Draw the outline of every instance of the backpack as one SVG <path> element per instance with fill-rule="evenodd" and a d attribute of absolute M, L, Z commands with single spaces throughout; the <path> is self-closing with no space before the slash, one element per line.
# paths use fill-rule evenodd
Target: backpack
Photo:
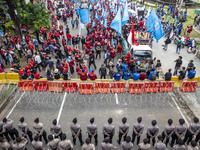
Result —
<path fill-rule="evenodd" d="M 151 81 L 155 81 L 156 80 L 156 76 L 155 71 L 154 71 L 151 76 Z"/>
<path fill-rule="evenodd" d="M 181 45 L 181 41 L 178 41 L 177 45 L 180 49 Z"/>

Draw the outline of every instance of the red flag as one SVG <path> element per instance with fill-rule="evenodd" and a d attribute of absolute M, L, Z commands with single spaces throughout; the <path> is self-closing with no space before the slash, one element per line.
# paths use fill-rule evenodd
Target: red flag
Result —
<path fill-rule="evenodd" d="M 134 33 L 134 22 L 132 25 L 132 28 L 130 32 L 128 37 L 128 41 L 130 45 L 134 45 L 138 46 L 138 45 L 135 40 Z"/>

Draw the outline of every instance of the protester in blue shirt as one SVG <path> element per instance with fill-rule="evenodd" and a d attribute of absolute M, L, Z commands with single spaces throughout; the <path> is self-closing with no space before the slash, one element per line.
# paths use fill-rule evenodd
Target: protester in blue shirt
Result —
<path fill-rule="evenodd" d="M 183 26 L 182 21 L 181 23 L 178 28 L 179 28 L 179 33 L 178 34 L 180 35 L 182 31 Z"/>
<path fill-rule="evenodd" d="M 35 46 L 35 50 L 38 51 L 39 51 L 38 41 L 35 37 L 33 40 L 33 42 Z"/>
<path fill-rule="evenodd" d="M 134 72 L 132 77 L 134 81 L 135 81 L 139 80 L 140 76 L 140 72 L 139 74 L 137 70 L 135 73 Z"/>
<path fill-rule="evenodd" d="M 156 72 L 154 68 L 153 68 L 149 75 L 148 79 L 153 81 L 156 80 L 157 72 L 157 70 Z"/>
<path fill-rule="evenodd" d="M 52 58 L 50 56 L 48 62 L 50 71 L 54 71 L 54 61 L 50 59 Z"/>
<path fill-rule="evenodd" d="M 131 74 L 128 69 L 123 73 L 123 78 L 124 80 L 128 80 L 130 78 Z"/>
<path fill-rule="evenodd" d="M 53 55 L 55 52 L 55 47 L 51 44 L 50 43 L 49 48 Z"/>
<path fill-rule="evenodd" d="M 197 68 L 195 67 L 193 67 L 193 69 L 189 71 L 188 76 L 189 79 L 193 79 L 195 77 L 196 73 L 195 69 Z"/>
<path fill-rule="evenodd" d="M 119 69 L 118 72 L 117 72 L 113 74 L 114 80 L 118 81 L 119 80 L 121 79 L 121 74 Z"/>
<path fill-rule="evenodd" d="M 123 74 L 128 68 L 127 64 L 123 63 L 122 62 L 122 66 Z"/>

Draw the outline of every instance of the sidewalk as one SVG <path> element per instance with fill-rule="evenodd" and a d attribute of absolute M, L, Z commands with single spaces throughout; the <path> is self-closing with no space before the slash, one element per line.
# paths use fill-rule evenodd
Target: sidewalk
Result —
<path fill-rule="evenodd" d="M 170 67 L 172 70 L 172 72 L 173 74 L 175 65 L 174 60 L 175 60 L 180 56 L 184 57 L 183 58 L 182 60 L 183 62 L 182 66 L 188 67 L 187 66 L 188 64 L 190 60 L 191 60 L 195 61 L 193 62 L 196 68 L 196 76 L 199 76 L 200 74 L 200 59 L 194 57 L 194 54 L 191 54 L 187 53 L 187 49 L 186 47 L 182 49 L 181 48 L 181 53 L 179 54 L 176 53 L 176 46 L 172 41 L 172 43 L 168 45 L 168 50 L 166 51 L 163 50 L 162 44 L 164 44 L 165 37 L 161 38 L 158 43 L 154 40 L 152 49 L 153 53 L 153 57 L 157 57 L 156 58 L 161 60 L 162 68 L 164 75 L 168 70 Z"/>

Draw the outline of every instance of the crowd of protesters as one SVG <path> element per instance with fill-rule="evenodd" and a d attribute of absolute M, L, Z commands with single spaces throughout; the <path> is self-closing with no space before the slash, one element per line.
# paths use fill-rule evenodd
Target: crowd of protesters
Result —
<path fill-rule="evenodd" d="M 95 150 L 95 148 L 98 144 L 98 131 L 99 129 L 95 123 L 95 118 L 91 118 L 87 126 L 87 133 L 88 138 L 83 142 L 84 129 L 82 129 L 79 123 L 77 117 L 73 119 L 70 128 L 73 140 L 73 144 L 66 134 L 64 133 L 60 124 L 54 119 L 50 128 L 50 133 L 47 137 L 47 130 L 45 130 L 43 124 L 38 117 L 36 118 L 32 126 L 34 130 L 31 130 L 30 125 L 27 124 L 24 117 L 20 117 L 18 125 L 18 131 L 14 126 L 14 121 L 7 118 L 3 118 L 0 122 L 0 147 L 4 150 L 27 150 L 28 145 L 28 141 L 30 141 L 30 147 L 35 150 L 45 150 L 45 146 L 46 147 L 51 150 L 73 150 L 76 144 L 76 140 L 79 139 L 82 150 Z M 185 122 L 182 118 L 178 120 L 179 124 L 174 126 L 172 119 L 168 119 L 167 123 L 163 130 L 161 130 L 156 120 L 152 120 L 150 125 L 147 127 L 146 136 L 144 134 L 144 124 L 142 123 L 143 119 L 142 117 L 138 117 L 136 123 L 133 123 L 132 132 L 130 125 L 126 123 L 128 119 L 125 116 L 118 128 L 118 138 L 117 142 L 120 146 L 122 150 L 132 150 L 135 143 L 140 150 L 149 150 L 153 148 L 156 150 L 166 150 L 168 145 L 174 150 L 199 150 L 198 143 L 200 139 L 200 128 L 199 119 L 196 117 L 194 117 L 193 122 L 186 128 Z M 100 145 L 102 150 L 106 150 L 117 149 L 117 146 L 113 145 L 112 142 L 116 131 L 115 127 L 116 127 L 113 123 L 113 119 L 109 118 L 107 122 L 103 127 L 102 130 L 104 138 Z M 140 141 L 141 137 L 146 137 L 142 142 Z M 95 144 L 91 143 L 94 137 Z M 44 140 L 45 144 L 41 141 Z"/>
<path fill-rule="evenodd" d="M 3 72 L 6 64 L 10 67 L 10 72 L 18 72 L 21 79 L 34 79 L 46 78 L 50 80 L 63 78 L 65 80 L 70 80 L 75 73 L 79 75 L 81 80 L 86 80 L 89 78 L 93 80 L 97 79 L 97 76 L 104 79 L 109 78 L 117 80 L 123 79 L 125 80 L 132 79 L 136 81 L 140 79 L 141 80 L 148 79 L 153 81 L 157 78 L 166 78 L 166 80 L 171 80 L 171 69 L 165 74 L 162 73 L 162 68 L 161 61 L 154 59 L 141 61 L 133 58 L 133 52 L 131 51 L 126 54 L 123 50 L 122 41 L 124 40 L 110 26 L 111 23 L 115 15 L 113 10 L 112 12 L 108 2 L 104 2 L 104 10 L 108 12 L 107 21 L 107 28 L 104 27 L 103 22 L 103 18 L 97 19 L 95 16 L 96 12 L 100 16 L 102 15 L 102 11 L 101 7 L 91 3 L 89 7 L 91 12 L 90 19 L 90 23 L 88 23 L 86 27 L 87 31 L 87 36 L 72 36 L 74 25 L 78 28 L 79 21 L 79 17 L 74 8 L 74 4 L 66 0 L 65 1 L 66 8 L 62 10 L 57 9 L 55 3 L 48 0 L 48 11 L 51 15 L 51 21 L 52 27 L 48 33 L 42 25 L 40 29 L 40 33 L 32 38 L 25 25 L 21 27 L 23 32 L 22 40 L 17 36 L 13 36 L 9 33 L 3 37 L 3 45 L 1 48 L 0 65 L 1 63 L 0 71 Z M 126 39 L 133 23 L 135 24 L 135 30 L 145 31 L 147 29 L 144 24 L 144 19 L 140 17 L 136 18 L 132 13 L 129 18 L 128 25 L 122 26 L 122 36 Z M 183 67 L 181 62 L 176 60 L 174 75 L 180 74 L 180 72 L 185 72 L 185 75 L 182 79 L 192 72 L 194 77 L 196 73 L 194 65 L 191 67 Z M 166 12 L 168 13 L 177 16 L 182 13 L 177 13 L 178 9 L 170 5 Z M 163 5 L 159 5 L 157 9 L 158 16 L 163 14 Z M 96 60 L 103 58 L 100 69 L 96 67 Z M 27 65 L 23 68 L 20 59 L 25 57 Z M 177 53 L 180 53 L 179 43 L 177 45 Z M 71 22 L 72 26 L 72 32 L 68 26 Z M 187 9 L 184 13 L 184 17 L 187 18 Z M 95 74 L 95 69 L 98 69 L 99 75 Z M 45 75 L 41 75 L 41 71 L 46 71 Z M 66 24 L 66 28 L 63 27 L 61 23 Z M 57 24 L 61 21 L 60 25 Z M 171 29 L 169 31 L 170 34 Z"/>

